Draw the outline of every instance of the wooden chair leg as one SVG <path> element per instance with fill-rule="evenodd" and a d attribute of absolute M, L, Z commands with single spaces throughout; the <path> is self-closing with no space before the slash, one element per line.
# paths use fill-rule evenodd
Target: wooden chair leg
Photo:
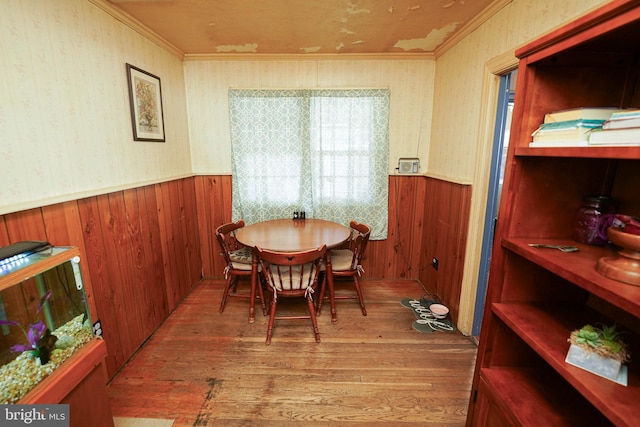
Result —
<path fill-rule="evenodd" d="M 316 344 L 320 342 L 320 337 L 319 330 L 316 317 L 314 305 L 312 298 L 310 294 L 308 294 L 306 300 L 307 298 L 308 307 L 310 315 L 310 320 L 311 320 L 314 332 Z"/>
<path fill-rule="evenodd" d="M 367 316 L 367 314 L 359 282 L 356 274 L 353 277 L 355 287 L 357 294 L 358 299 L 361 307 L 362 314 L 363 316 Z"/>
<path fill-rule="evenodd" d="M 321 313 L 322 304 L 324 299 L 325 289 L 327 282 L 326 274 L 323 274 L 323 278 L 322 279 L 320 288 L 319 297 L 317 298 L 316 307 L 316 315 L 320 315 Z"/>
<path fill-rule="evenodd" d="M 225 285 L 225 289 L 222 298 L 219 310 L 221 314 L 224 310 L 229 293 L 232 287 L 237 286 L 237 282 L 238 280 L 237 276 L 231 275 L 230 274 Z"/>
<path fill-rule="evenodd" d="M 272 302 L 272 303 L 270 307 L 270 315 L 268 325 L 266 341 L 266 345 L 270 345 L 271 341 L 274 323 L 276 315 L 277 305 L 277 299 L 273 297 Z"/>
<path fill-rule="evenodd" d="M 258 272 L 258 276 L 260 283 L 258 286 L 259 297 L 261 302 L 264 317 L 265 315 L 266 317 L 268 313 L 267 308 L 267 303 L 265 299 L 265 291 L 266 283 L 262 274 Z"/>

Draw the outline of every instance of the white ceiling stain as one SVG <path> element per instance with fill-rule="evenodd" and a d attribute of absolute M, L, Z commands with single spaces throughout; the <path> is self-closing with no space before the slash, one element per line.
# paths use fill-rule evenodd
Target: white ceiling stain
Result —
<path fill-rule="evenodd" d="M 340 31 L 340 33 L 347 34 L 357 34 L 353 31 L 351 31 L 345 28 L 342 28 Z"/>
<path fill-rule="evenodd" d="M 306 53 L 313 53 L 318 52 L 321 48 L 321 46 L 317 46 L 313 47 L 302 48 L 300 49 Z"/>
<path fill-rule="evenodd" d="M 258 48 L 258 43 L 248 43 L 244 45 L 222 45 L 216 46 L 216 51 L 220 53 L 221 52 L 241 52 L 256 53 Z"/>
<path fill-rule="evenodd" d="M 351 3 L 347 6 L 347 10 L 346 10 L 348 14 L 354 14 L 367 13 L 371 13 L 370 10 L 366 9 L 358 9 L 356 8 L 356 4 L 352 3 Z"/>
<path fill-rule="evenodd" d="M 339 51 L 343 49 L 344 47 L 344 43 L 340 42 L 342 43 L 339 43 L 336 47 L 336 51 Z"/>
<path fill-rule="evenodd" d="M 453 32 L 459 23 L 453 22 L 440 29 L 433 29 L 426 37 L 406 40 L 399 40 L 394 46 L 402 49 L 405 51 L 417 50 L 426 51 L 431 51 L 445 40 L 449 34 Z"/>

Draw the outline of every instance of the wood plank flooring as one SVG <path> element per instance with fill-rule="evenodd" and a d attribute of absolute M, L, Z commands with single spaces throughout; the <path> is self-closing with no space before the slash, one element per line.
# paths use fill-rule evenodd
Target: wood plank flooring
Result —
<path fill-rule="evenodd" d="M 338 323 L 331 324 L 328 302 L 318 319 L 322 343 L 316 343 L 308 320 L 276 321 L 272 344 L 265 346 L 267 320 L 257 304 L 255 324 L 248 324 L 248 299 L 229 298 L 224 314 L 218 312 L 223 286 L 222 280 L 204 280 L 192 291 L 134 357 L 115 377 L 108 388 L 114 416 L 175 419 L 174 426 L 287 426 L 304 424 L 308 426 L 464 426 L 477 346 L 469 339 L 458 333 L 437 332 L 428 334 L 413 330 L 414 313 L 400 304 L 402 297 L 418 298 L 426 292 L 416 281 L 363 280 L 363 290 L 369 316 L 363 317 L 356 300 L 337 300 Z M 298 307 L 283 303 L 277 312 L 294 311 Z M 345 284 L 335 283 L 339 293 Z M 248 285 L 241 283 L 239 292 L 244 291 Z"/>

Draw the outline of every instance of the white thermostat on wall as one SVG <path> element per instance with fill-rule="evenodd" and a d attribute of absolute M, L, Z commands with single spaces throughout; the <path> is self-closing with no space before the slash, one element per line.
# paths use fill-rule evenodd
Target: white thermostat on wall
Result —
<path fill-rule="evenodd" d="M 399 158 L 398 169 L 399 173 L 404 174 L 413 174 L 418 173 L 419 167 L 419 158 Z"/>

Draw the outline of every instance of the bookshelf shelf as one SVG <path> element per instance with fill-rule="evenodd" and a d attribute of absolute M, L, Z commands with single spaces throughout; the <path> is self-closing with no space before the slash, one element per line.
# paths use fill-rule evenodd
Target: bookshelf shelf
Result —
<path fill-rule="evenodd" d="M 517 147 L 515 151 L 515 156 L 529 156 L 552 157 L 569 157 L 592 158 L 627 159 L 636 159 L 640 157 L 640 147 L 625 147 L 560 147 L 556 148 L 550 147 L 539 148 L 521 147 Z"/>
<path fill-rule="evenodd" d="M 566 363 L 565 359 L 569 346 L 567 339 L 568 335 L 571 331 L 580 327 L 587 321 L 589 316 L 584 313 L 572 311 L 565 311 L 560 307 L 552 305 L 548 306 L 523 303 L 497 303 L 492 308 L 495 314 L 502 320 L 542 357 L 546 363 L 616 425 L 640 425 L 640 414 L 630 412 L 628 404 L 632 402 L 638 402 L 640 398 L 640 390 L 636 387 L 625 387 L 589 373 Z M 638 372 L 629 371 L 629 383 L 639 384 L 640 380 Z M 558 381 L 551 381 L 552 385 Z"/>
<path fill-rule="evenodd" d="M 593 408 L 584 409 L 585 405 L 583 398 L 568 385 L 564 384 L 558 387 L 550 388 L 546 385 L 554 379 L 554 374 L 537 369 L 514 367 L 506 368 L 483 368 L 483 388 L 491 391 L 491 398 L 496 401 L 505 402 L 505 408 L 511 412 L 511 408 L 516 408 L 511 417 L 511 424 L 536 427 L 541 426 L 564 426 L 568 427 L 592 425 L 606 426 L 610 424 L 598 411 Z M 566 408 L 584 408 L 579 411 L 571 411 Z M 541 401 L 546 404 L 542 405 L 535 404 Z"/>
<path fill-rule="evenodd" d="M 575 285 L 590 293 L 606 300 L 627 311 L 640 312 L 640 287 L 627 284 L 610 279 L 596 272 L 595 267 L 598 260 L 602 257 L 614 255 L 615 250 L 610 247 L 605 248 L 581 244 L 569 239 L 535 239 L 535 243 L 567 245 L 573 245 L 579 248 L 579 252 L 567 253 L 562 253 L 553 250 L 532 248 L 527 245 L 532 239 L 515 238 L 517 239 L 506 239 L 502 242 L 504 247 L 530 261 L 534 264 Z"/>
<path fill-rule="evenodd" d="M 615 0 L 517 50 L 516 55 L 519 59 L 518 78 L 505 177 L 495 236 L 490 272 L 484 315 L 467 421 L 468 426 L 541 425 L 640 425 L 640 414 L 636 409 L 640 396 L 640 362 L 634 360 L 640 358 L 640 287 L 610 279 L 596 272 L 597 261 L 603 257 L 614 256 L 619 249 L 612 246 L 592 246 L 576 242 L 571 237 L 577 212 L 584 196 L 606 196 L 616 200 L 616 212 L 640 217 L 640 146 L 529 148 L 532 132 L 538 128 L 546 113 L 582 107 L 640 108 L 640 45 L 636 42 L 640 29 L 640 1 Z M 627 363 L 629 385 L 623 386 L 566 363 L 570 333 L 589 323 L 621 326 L 631 350 L 631 361 Z M 578 252 L 564 253 L 557 250 L 531 247 L 530 243 L 578 246 Z"/>

